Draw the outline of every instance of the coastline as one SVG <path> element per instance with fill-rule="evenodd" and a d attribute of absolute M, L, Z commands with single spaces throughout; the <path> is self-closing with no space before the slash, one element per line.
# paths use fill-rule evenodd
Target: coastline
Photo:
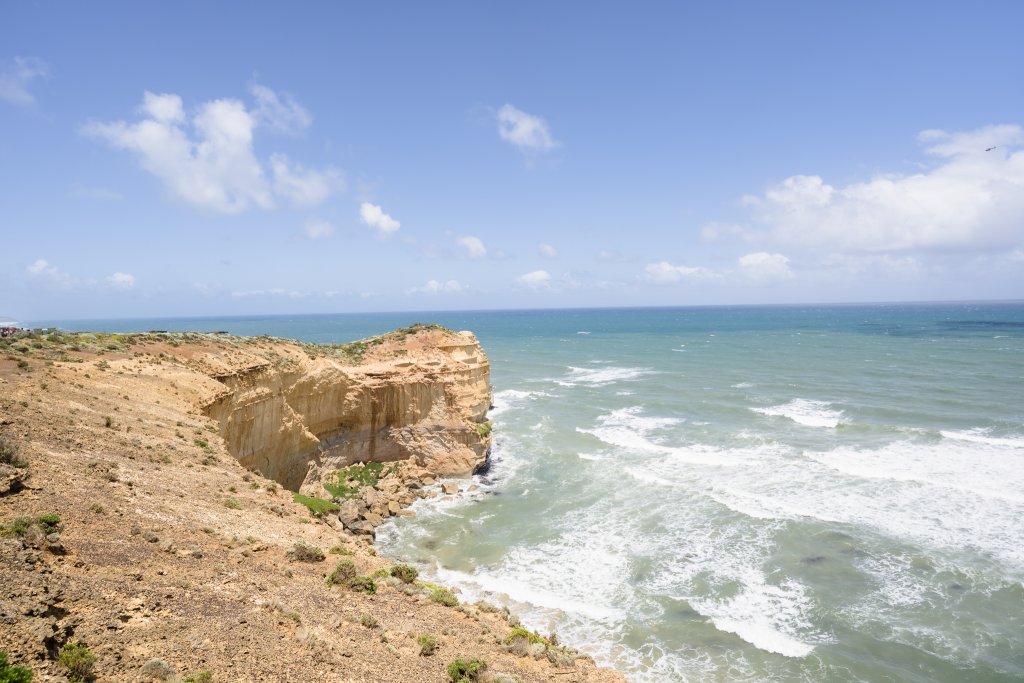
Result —
<path fill-rule="evenodd" d="M 224 405 L 228 375 L 265 403 L 271 394 L 253 385 L 253 373 L 238 373 L 255 345 L 286 378 L 308 391 L 297 359 L 305 353 L 321 381 L 333 366 L 327 348 L 268 338 L 246 339 L 224 335 L 101 335 L 58 333 L 20 338 L 6 348 L 0 368 L 4 397 L 0 437 L 17 455 L 17 466 L 0 465 L 0 565 L 11 587 L 2 598 L 5 623 L 0 645 L 13 663 L 47 675 L 61 674 L 60 653 L 68 644 L 81 643 L 97 658 L 94 671 L 102 677 L 136 677 L 173 680 L 210 672 L 217 679 L 286 680 L 448 680 L 447 667 L 457 660 L 485 660 L 492 680 L 623 681 L 622 676 L 519 626 L 514 617 L 485 604 L 467 605 L 440 587 L 413 580 L 378 555 L 369 541 L 373 528 L 351 529 L 371 515 L 400 514 L 431 478 L 475 464 L 490 436 L 434 411 L 425 425 L 465 446 L 464 458 L 438 462 L 430 448 L 448 445 L 409 438 L 403 446 L 429 455 L 413 463 L 384 448 L 390 463 L 405 462 L 341 504 L 350 508 L 367 505 L 348 526 L 334 514 L 321 514 L 280 486 L 279 478 L 294 484 L 294 468 L 282 467 L 273 479 L 231 450 L 248 441 L 223 426 L 254 403 L 236 400 L 235 412 L 214 409 Z M 305 438 L 325 404 L 310 401 L 306 412 L 270 411 L 248 424 L 265 424 L 268 415 L 284 415 L 283 428 L 247 431 L 249 437 L 271 434 L 288 444 L 292 431 Z M 395 375 L 382 376 L 380 367 L 371 368 L 372 389 L 388 393 L 413 366 L 397 366 Z M 334 458 L 321 457 L 316 477 L 354 456 L 336 438 Z M 396 351 L 414 352 L 420 329 L 394 340 Z M 393 404 L 403 416 L 423 397 L 408 387 L 400 391 L 410 402 Z M 319 480 L 306 474 L 294 489 L 312 495 Z M 381 359 L 371 351 L 366 357 L 344 359 L 354 369 Z M 354 430 L 368 449 L 382 447 L 372 434 Z M 401 434 L 416 437 L 416 425 L 402 425 Z M 342 581 L 335 570 L 356 574 Z M 280 382 L 272 390 L 288 393 Z"/>

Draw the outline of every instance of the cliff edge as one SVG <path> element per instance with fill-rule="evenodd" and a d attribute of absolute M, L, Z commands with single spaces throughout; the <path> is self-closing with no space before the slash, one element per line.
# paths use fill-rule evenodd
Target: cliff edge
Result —
<path fill-rule="evenodd" d="M 0 340 L 0 646 L 12 665 L 29 668 L 37 680 L 445 682 L 452 680 L 618 682 L 624 679 L 547 636 L 523 630 L 506 610 L 483 603 L 464 604 L 449 590 L 418 580 L 415 570 L 376 556 L 363 520 L 397 513 L 417 496 L 442 495 L 434 474 L 466 474 L 486 462 L 490 439 L 486 413 L 490 400 L 489 363 L 473 335 L 416 325 L 375 339 L 343 345 L 313 345 L 284 340 L 211 334 L 155 334 L 133 335 L 26 333 Z"/>

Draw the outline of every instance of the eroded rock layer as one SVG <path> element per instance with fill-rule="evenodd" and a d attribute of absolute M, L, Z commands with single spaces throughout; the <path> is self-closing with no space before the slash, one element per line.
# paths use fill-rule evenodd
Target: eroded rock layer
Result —
<path fill-rule="evenodd" d="M 306 489 L 319 494 L 321 477 L 355 462 L 389 462 L 414 457 L 419 464 L 438 474 L 467 474 L 485 462 L 490 441 L 485 423 L 491 397 L 488 360 L 473 334 L 426 327 L 388 335 L 359 349 L 359 362 L 353 363 L 344 346 L 333 356 L 321 348 L 273 341 L 273 354 L 261 353 L 260 342 L 235 354 L 194 359 L 219 386 L 200 400 L 203 411 L 217 422 L 228 450 L 246 467 L 253 468 L 293 490 Z"/>

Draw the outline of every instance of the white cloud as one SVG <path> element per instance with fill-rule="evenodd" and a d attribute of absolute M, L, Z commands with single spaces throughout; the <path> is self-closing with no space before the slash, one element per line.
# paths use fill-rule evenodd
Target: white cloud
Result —
<path fill-rule="evenodd" d="M 107 282 L 114 287 L 124 289 L 129 289 L 134 287 L 137 279 L 131 274 L 120 272 L 116 272 L 107 278 Z"/>
<path fill-rule="evenodd" d="M 741 256 L 738 260 L 738 265 L 740 273 L 747 278 L 763 282 L 792 279 L 794 276 L 789 266 L 789 260 L 786 256 L 777 253 L 757 252 Z"/>
<path fill-rule="evenodd" d="M 255 156 L 253 145 L 254 133 L 261 120 L 239 100 L 221 99 L 203 103 L 190 119 L 186 114 L 181 97 L 175 94 L 156 94 L 147 91 L 139 109 L 142 119 L 134 123 L 122 121 L 86 124 L 82 129 L 85 134 L 104 140 L 114 146 L 134 153 L 143 169 L 157 177 L 174 195 L 191 204 L 223 213 L 238 213 L 254 208 L 273 209 L 275 192 L 300 207 L 310 206 L 320 202 L 344 185 L 340 172 L 332 168 L 321 171 L 309 170 L 291 162 L 283 155 L 272 155 L 273 187 L 268 181 L 262 164 Z"/>
<path fill-rule="evenodd" d="M 535 289 L 549 287 L 551 278 L 550 274 L 544 270 L 536 270 L 521 275 L 516 278 L 516 282 L 527 287 Z"/>
<path fill-rule="evenodd" d="M 49 264 L 47 260 L 43 259 L 39 259 L 26 267 L 27 272 L 34 275 L 38 275 L 51 270 L 57 270 Z"/>
<path fill-rule="evenodd" d="M 656 284 L 672 284 L 684 280 L 706 280 L 720 276 L 715 271 L 701 267 L 694 267 L 679 265 L 674 265 L 666 261 L 648 264 L 645 268 L 645 276 L 647 280 Z"/>
<path fill-rule="evenodd" d="M 268 87 L 255 83 L 250 86 L 250 92 L 255 99 L 254 115 L 260 123 L 279 132 L 290 135 L 296 135 L 302 132 L 312 124 L 312 115 L 304 108 L 288 93 L 279 94 Z"/>
<path fill-rule="evenodd" d="M 327 238 L 331 236 L 335 233 L 335 226 L 329 222 L 324 220 L 312 218 L 306 221 L 304 229 L 305 235 L 312 240 Z"/>
<path fill-rule="evenodd" d="M 30 90 L 31 83 L 38 78 L 49 76 L 49 69 L 46 63 L 35 57 L 16 57 L 10 62 L 0 66 L 0 99 L 11 104 L 26 106 L 32 105 L 35 101 L 35 97 Z"/>
<path fill-rule="evenodd" d="M 63 271 L 45 259 L 38 259 L 26 267 L 26 272 L 33 278 L 53 284 L 63 288 L 74 287 L 84 284 L 91 285 L 95 284 L 94 281 L 90 280 L 83 283 L 80 279 L 70 274 Z"/>
<path fill-rule="evenodd" d="M 424 286 L 412 288 L 406 291 L 409 294 L 421 293 L 428 294 L 454 293 L 462 292 L 463 286 L 456 280 L 441 281 L 432 279 L 427 282 Z"/>
<path fill-rule="evenodd" d="M 538 246 L 538 253 L 542 256 L 549 258 L 558 258 L 558 253 L 557 249 L 553 246 L 549 244 L 545 243 L 540 243 Z"/>
<path fill-rule="evenodd" d="M 285 154 L 273 154 L 270 159 L 272 172 L 274 177 L 274 191 L 279 195 L 287 198 L 297 207 L 305 208 L 320 204 L 334 192 L 344 190 L 345 180 L 342 172 L 332 167 L 319 171 L 305 168 L 298 164 L 292 164 Z"/>
<path fill-rule="evenodd" d="M 498 131 L 501 138 L 524 151 L 535 152 L 547 152 L 560 144 L 552 138 L 547 122 L 540 117 L 528 114 L 510 104 L 506 104 L 497 111 L 496 118 Z"/>
<path fill-rule="evenodd" d="M 368 202 L 363 202 L 360 207 L 360 217 L 363 222 L 378 232 L 378 236 L 387 237 L 399 230 L 400 226 L 400 222 L 394 219 L 389 215 L 383 212 L 382 207 Z"/>
<path fill-rule="evenodd" d="M 1003 124 L 965 132 L 925 131 L 919 136 L 926 153 L 939 159 L 938 165 L 914 175 L 884 174 L 867 181 L 839 187 L 830 185 L 817 175 L 795 175 L 768 189 L 762 196 L 746 196 L 743 202 L 752 208 L 755 218 L 767 226 L 769 237 L 786 244 L 856 252 L 893 252 L 913 250 L 975 249 L 980 250 L 1019 245 L 1024 209 L 1024 150 L 1012 150 L 1024 143 L 1024 127 Z"/>
<path fill-rule="evenodd" d="M 472 259 L 477 259 L 484 258 L 487 254 L 487 249 L 483 242 L 478 238 L 474 236 L 466 236 L 456 239 L 457 244 L 466 249 L 468 257 Z"/>
<path fill-rule="evenodd" d="M 230 292 L 230 296 L 237 298 L 264 297 L 272 296 L 275 297 L 285 297 L 293 299 L 304 298 L 309 296 L 309 292 L 291 291 L 281 288 L 274 288 L 265 290 L 254 290 L 234 291 Z"/>

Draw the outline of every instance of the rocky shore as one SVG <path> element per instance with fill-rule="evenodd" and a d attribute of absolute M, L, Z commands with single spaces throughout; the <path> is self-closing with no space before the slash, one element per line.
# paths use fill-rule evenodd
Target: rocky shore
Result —
<path fill-rule="evenodd" d="M 429 326 L 417 326 L 349 345 L 320 346 L 275 339 L 189 334 L 119 335 L 40 333 L 0 339 L 0 652 L 8 654 L 0 675 L 27 669 L 35 680 L 186 681 L 537 681 L 616 682 L 624 679 L 559 643 L 553 634 L 535 634 L 519 627 L 514 615 L 486 603 L 462 604 L 454 592 L 419 579 L 414 569 L 377 557 L 372 544 L 374 530 L 385 518 L 410 514 L 409 505 L 422 497 L 450 495 L 472 483 L 457 479 L 486 463 L 491 434 L 485 417 L 490 397 L 487 359 L 474 337 Z"/>

